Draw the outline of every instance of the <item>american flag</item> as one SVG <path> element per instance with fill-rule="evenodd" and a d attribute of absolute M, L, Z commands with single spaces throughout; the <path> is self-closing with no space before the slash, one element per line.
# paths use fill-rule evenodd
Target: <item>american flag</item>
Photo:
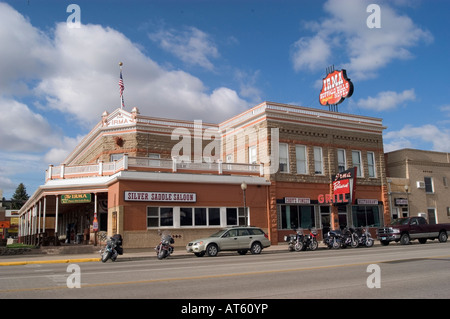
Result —
<path fill-rule="evenodd" d="M 124 86 L 122 74 L 122 70 L 120 70 L 119 86 L 119 90 L 121 99 L 121 107 L 124 108 L 124 101 L 123 96 Z"/>

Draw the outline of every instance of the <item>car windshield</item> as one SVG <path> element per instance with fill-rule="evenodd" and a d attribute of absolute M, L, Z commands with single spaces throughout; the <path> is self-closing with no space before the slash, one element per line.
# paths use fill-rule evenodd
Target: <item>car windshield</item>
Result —
<path fill-rule="evenodd" d="M 407 225 L 409 221 L 409 218 L 401 218 L 399 219 L 393 220 L 391 223 L 391 225 Z"/>
<path fill-rule="evenodd" d="M 227 230 L 225 229 L 223 230 L 221 230 L 209 236 L 212 237 L 221 237 Z"/>

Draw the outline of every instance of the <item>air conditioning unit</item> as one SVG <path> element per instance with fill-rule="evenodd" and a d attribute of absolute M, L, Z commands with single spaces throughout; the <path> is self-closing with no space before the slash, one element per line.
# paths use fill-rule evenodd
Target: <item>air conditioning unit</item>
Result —
<path fill-rule="evenodd" d="M 421 181 L 417 181 L 416 184 L 417 184 L 417 188 L 422 189 L 426 188 L 425 187 L 425 182 Z"/>

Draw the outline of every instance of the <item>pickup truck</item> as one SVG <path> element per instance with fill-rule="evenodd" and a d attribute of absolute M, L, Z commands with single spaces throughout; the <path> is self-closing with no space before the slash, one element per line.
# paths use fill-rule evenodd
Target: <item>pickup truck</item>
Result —
<path fill-rule="evenodd" d="M 420 243 L 425 244 L 428 238 L 433 240 L 437 238 L 441 242 L 446 242 L 450 231 L 450 224 L 428 224 L 425 218 L 421 217 L 408 217 L 404 218 L 400 218 L 393 221 L 390 225 L 377 230 L 377 237 L 384 246 L 388 245 L 392 241 L 399 242 L 404 245 L 409 244 L 411 240 L 418 239 Z"/>

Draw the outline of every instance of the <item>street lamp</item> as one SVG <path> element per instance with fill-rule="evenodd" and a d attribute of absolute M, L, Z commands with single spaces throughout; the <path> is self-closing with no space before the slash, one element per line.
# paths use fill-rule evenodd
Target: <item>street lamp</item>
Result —
<path fill-rule="evenodd" d="M 406 191 L 407 201 L 407 212 L 408 216 L 410 216 L 410 212 L 409 197 L 409 192 L 408 194 L 409 187 L 408 185 L 404 185 L 405 193 Z"/>
<path fill-rule="evenodd" d="M 244 211 L 245 225 L 248 226 L 247 208 L 246 205 L 246 193 L 247 185 L 244 180 L 241 185 L 241 188 L 243 192 L 244 209 Z"/>

